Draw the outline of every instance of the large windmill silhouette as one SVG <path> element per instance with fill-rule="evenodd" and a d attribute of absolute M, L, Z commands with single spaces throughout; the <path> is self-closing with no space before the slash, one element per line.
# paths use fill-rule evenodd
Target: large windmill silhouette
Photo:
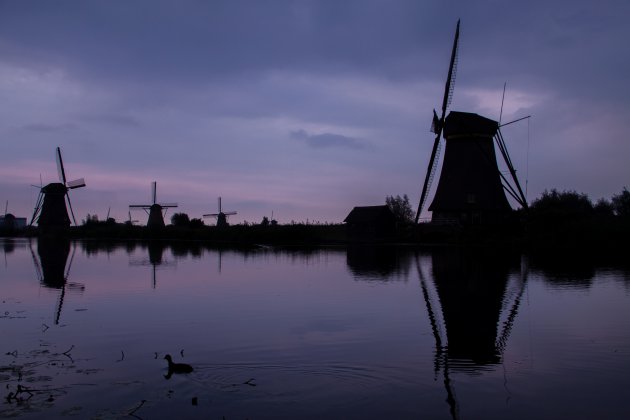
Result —
<path fill-rule="evenodd" d="M 59 180 L 61 182 L 47 184 L 46 186 L 40 187 L 40 191 L 31 221 L 30 225 L 36 222 L 40 228 L 52 228 L 69 227 L 71 223 L 66 206 L 66 200 L 75 226 L 76 222 L 69 195 L 69 190 L 84 187 L 86 186 L 84 179 L 82 178 L 71 181 L 67 181 L 60 148 L 56 147 L 56 158 Z"/>
<path fill-rule="evenodd" d="M 446 144 L 444 158 L 439 180 L 432 203 L 428 209 L 432 214 L 432 222 L 481 223 L 490 223 L 500 220 L 512 210 L 504 192 L 506 192 L 523 208 L 527 208 L 527 202 L 519 183 L 505 144 L 498 122 L 473 113 L 451 111 L 447 117 L 446 112 L 452 100 L 457 66 L 457 59 L 460 25 L 458 20 L 445 87 L 440 117 L 433 111 L 432 130 L 436 135 L 431 153 L 415 219 L 417 224 L 429 193 L 432 181 L 436 173 L 442 137 Z M 511 175 L 512 183 L 498 169 L 493 139 L 499 150 Z"/>
<path fill-rule="evenodd" d="M 218 197 L 218 213 L 204 214 L 203 217 L 215 217 L 217 220 L 216 226 L 221 228 L 229 226 L 227 220 L 227 216 L 234 215 L 238 213 L 234 211 L 228 212 L 222 212 L 222 204 L 221 197 Z"/>
<path fill-rule="evenodd" d="M 152 202 L 149 204 L 138 204 L 129 206 L 130 210 L 139 208 L 145 210 L 149 217 L 148 218 L 147 227 L 152 228 L 159 228 L 165 226 L 163 209 L 174 208 L 178 207 L 178 203 L 157 203 L 157 189 L 155 180 L 152 184 Z M 130 221 L 132 222 L 130 214 Z"/>

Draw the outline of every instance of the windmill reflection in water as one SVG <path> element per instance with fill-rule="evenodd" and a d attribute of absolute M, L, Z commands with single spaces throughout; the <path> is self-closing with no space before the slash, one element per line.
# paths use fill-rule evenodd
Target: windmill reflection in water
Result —
<path fill-rule="evenodd" d="M 435 380 L 441 373 L 452 418 L 459 418 L 459 407 L 451 376 L 453 372 L 475 374 L 503 363 L 503 355 L 526 287 L 528 274 L 528 261 L 517 254 L 493 249 L 480 249 L 460 247 L 435 248 L 429 254 L 393 246 L 356 246 L 347 248 L 347 265 L 356 278 L 363 281 L 395 281 L 409 278 L 415 265 L 435 345 L 434 358 L 434 368 Z"/>
<path fill-rule="evenodd" d="M 164 251 L 168 246 L 159 241 L 152 241 L 145 244 L 142 248 L 146 248 L 148 252 L 148 256 L 138 257 L 130 257 L 129 266 L 152 266 L 152 273 L 151 280 L 152 288 L 156 288 L 157 284 L 157 276 L 156 272 L 158 267 L 176 269 L 176 261 L 170 261 L 164 258 Z"/>
<path fill-rule="evenodd" d="M 55 313 L 54 324 L 58 325 L 61 317 L 66 291 L 82 294 L 85 289 L 85 285 L 81 283 L 71 282 L 68 281 L 74 258 L 76 251 L 76 245 L 67 239 L 47 237 L 40 237 L 37 241 L 37 255 L 36 255 L 30 242 L 29 246 L 39 282 L 42 286 L 52 289 L 59 289 L 60 293 Z M 70 248 L 72 248 L 72 254 L 70 256 Z M 69 255 L 71 260 L 68 262 Z"/>
<path fill-rule="evenodd" d="M 451 248 L 434 250 L 430 256 L 416 256 L 417 271 L 436 347 L 434 365 L 436 379 L 441 369 L 447 394 L 447 399 L 453 418 L 458 418 L 459 409 L 450 375 L 451 371 L 475 373 L 503 363 L 503 355 L 527 282 L 528 266 L 526 258 L 520 258 L 520 275 L 510 274 L 510 255 L 480 250 Z M 423 270 L 430 266 L 432 277 L 427 276 Z"/>

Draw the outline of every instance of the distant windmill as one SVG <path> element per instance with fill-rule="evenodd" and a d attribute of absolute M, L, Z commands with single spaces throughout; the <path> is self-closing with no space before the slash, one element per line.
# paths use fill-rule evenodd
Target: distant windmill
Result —
<path fill-rule="evenodd" d="M 128 223 L 130 225 L 135 225 L 133 224 L 138 223 L 138 220 L 132 220 L 131 212 L 129 209 L 128 214 L 128 218 L 129 216 Z"/>
<path fill-rule="evenodd" d="M 76 226 L 76 221 L 71 204 L 69 196 L 69 190 L 87 186 L 83 178 L 67 182 L 60 149 L 58 146 L 56 149 L 56 157 L 59 179 L 60 183 L 51 183 L 41 188 L 31 221 L 30 225 L 36 222 L 40 228 L 59 227 L 66 227 L 70 226 L 70 221 L 65 202 L 67 201 L 72 216 L 72 220 Z"/>
<path fill-rule="evenodd" d="M 446 148 L 440 177 L 433 201 L 429 207 L 434 222 L 454 221 L 460 223 L 486 223 L 499 219 L 512 210 L 504 192 L 508 192 L 520 206 L 527 209 L 527 202 L 519 183 L 500 130 L 499 123 L 476 114 L 452 111 L 446 117 L 446 111 L 452 99 L 456 72 L 460 22 L 458 20 L 451 56 L 449 70 L 445 86 L 440 119 L 434 109 L 433 116 L 432 131 L 436 134 L 415 219 L 417 224 L 437 168 L 441 137 L 445 138 Z M 515 186 L 512 186 L 498 168 L 493 142 L 494 138 L 508 168 Z"/>
<path fill-rule="evenodd" d="M 161 210 L 165 209 L 178 207 L 178 203 L 157 203 L 156 190 L 156 184 L 155 180 L 152 184 L 152 200 L 151 204 L 146 204 L 130 205 L 129 208 L 132 209 L 140 208 L 144 210 L 149 216 L 147 224 L 147 227 L 152 228 L 159 228 L 165 226 L 164 219 L 164 215 Z"/>
<path fill-rule="evenodd" d="M 204 214 L 203 217 L 216 217 L 217 221 L 216 226 L 221 228 L 229 226 L 227 220 L 227 216 L 234 215 L 238 213 L 234 211 L 230 212 L 222 212 L 222 204 L 221 197 L 218 197 L 218 213 Z"/>

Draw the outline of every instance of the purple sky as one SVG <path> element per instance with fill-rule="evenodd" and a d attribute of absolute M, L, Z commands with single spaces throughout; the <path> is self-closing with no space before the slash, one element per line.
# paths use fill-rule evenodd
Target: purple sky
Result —
<path fill-rule="evenodd" d="M 116 219 L 127 220 L 128 205 L 150 202 L 150 181 L 158 181 L 158 201 L 175 202 L 193 218 L 216 210 L 216 198 L 222 195 L 224 210 L 239 211 L 229 222 L 258 222 L 273 211 L 277 220 L 341 222 L 353 206 L 384 204 L 385 195 L 408 194 L 416 207 L 434 136 L 429 131 L 433 108 L 440 108 L 456 20 L 462 18 L 457 84 L 450 109 L 477 113 L 498 121 L 503 83 L 508 82 L 502 122 L 532 114 L 531 120 L 503 128 L 503 133 L 523 186 L 526 181 L 530 201 L 547 188 L 572 189 L 588 194 L 593 200 L 614 195 L 630 184 L 630 108 L 629 1 L 590 0 L 509 2 L 501 1 L 206 1 L 0 1 L 0 135 L 4 149 L 0 155 L 0 199 L 17 216 L 31 217 L 41 173 L 44 184 L 58 180 L 53 149 L 61 146 L 68 179 L 84 177 L 88 187 L 70 192 L 78 220 L 92 213 L 104 218 L 109 208 Z M 134 219 L 147 220 L 140 211 Z"/>

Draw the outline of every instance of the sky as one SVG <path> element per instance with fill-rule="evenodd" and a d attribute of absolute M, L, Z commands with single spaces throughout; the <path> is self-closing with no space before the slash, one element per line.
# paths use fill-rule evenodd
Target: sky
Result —
<path fill-rule="evenodd" d="M 513 1 L 497 0 L 467 1 L 374 0 L 166 1 L 33 1 L 0 0 L 0 201 L 13 215 L 31 218 L 40 185 L 58 181 L 54 148 L 61 147 L 67 179 L 85 178 L 87 187 L 69 192 L 78 222 L 89 214 L 128 220 L 128 205 L 151 202 L 150 182 L 157 181 L 157 202 L 177 202 L 180 206 L 166 214 L 185 212 L 192 218 L 217 211 L 217 197 L 222 196 L 223 211 L 237 211 L 229 223 L 258 222 L 271 215 L 280 222 L 341 222 L 354 206 L 384 204 L 387 196 L 407 194 L 416 210 L 434 138 L 430 130 L 433 109 L 440 109 L 456 22 L 462 19 L 457 74 L 451 110 L 471 112 L 499 121 L 504 83 L 506 90 L 501 122 L 531 115 L 530 119 L 502 128 L 517 174 L 530 202 L 547 189 L 575 190 L 595 199 L 611 197 L 630 185 L 630 55 L 628 51 L 630 3 L 625 0 Z M 145 224 L 147 215 L 137 210 L 132 218 Z"/>

